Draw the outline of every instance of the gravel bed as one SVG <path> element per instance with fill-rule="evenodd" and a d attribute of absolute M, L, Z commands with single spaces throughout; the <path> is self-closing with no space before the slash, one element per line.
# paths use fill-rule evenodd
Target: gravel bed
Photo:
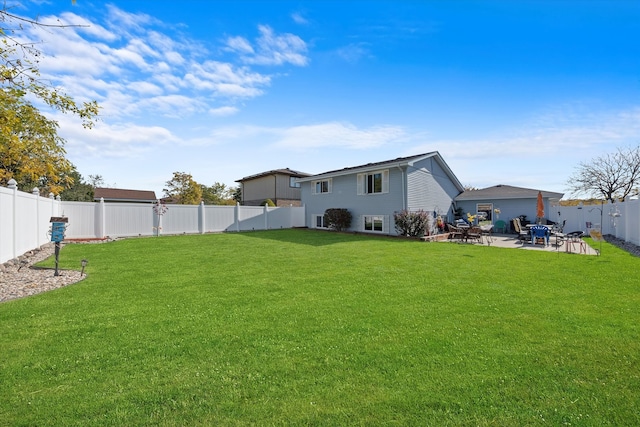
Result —
<path fill-rule="evenodd" d="M 0 302 L 11 300 L 28 296 L 55 289 L 75 283 L 83 279 L 87 275 L 81 275 L 81 271 L 65 270 L 59 270 L 59 275 L 54 277 L 55 269 L 34 268 L 34 264 L 54 255 L 55 247 L 53 243 L 49 243 L 37 249 L 32 250 L 17 258 L 0 265 Z"/>

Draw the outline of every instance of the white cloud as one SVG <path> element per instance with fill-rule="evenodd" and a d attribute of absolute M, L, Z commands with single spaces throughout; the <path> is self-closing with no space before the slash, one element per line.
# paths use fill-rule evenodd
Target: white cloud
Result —
<path fill-rule="evenodd" d="M 376 147 L 399 141 L 406 136 L 402 128 L 394 126 L 378 126 L 367 129 L 360 129 L 353 125 L 346 123 L 333 122 L 321 124 L 298 126 L 282 130 L 274 145 L 279 148 L 287 148 L 297 150 L 302 150 L 326 147 L 339 147 L 351 149 L 364 149 Z"/>
<path fill-rule="evenodd" d="M 307 49 L 306 43 L 299 37 L 293 34 L 288 33 L 282 34 L 276 34 L 271 27 L 261 24 L 258 28 L 260 35 L 255 41 L 256 45 L 254 48 L 249 41 L 242 37 L 231 37 L 227 38 L 226 50 L 239 54 L 242 60 L 247 64 L 268 65 L 282 65 L 288 63 L 298 66 L 304 66 L 308 64 L 309 60 L 306 55 Z"/>
<path fill-rule="evenodd" d="M 304 25 L 308 24 L 308 20 L 300 13 L 299 12 L 295 12 L 291 14 L 291 16 L 292 20 L 297 24 Z"/>
<path fill-rule="evenodd" d="M 209 110 L 209 114 L 213 116 L 221 117 L 226 116 L 230 116 L 235 114 L 240 110 L 236 107 L 228 106 L 223 107 L 213 108 Z"/>
<path fill-rule="evenodd" d="M 346 61 L 350 63 L 355 63 L 365 57 L 369 57 L 371 55 L 370 50 L 366 48 L 364 43 L 353 43 L 338 49 L 336 52 L 337 55 Z"/>
<path fill-rule="evenodd" d="M 67 150 L 72 150 L 77 157 L 120 158 L 137 158 L 154 149 L 170 144 L 176 144 L 181 141 L 169 130 L 160 126 L 144 126 L 131 123 L 125 123 L 113 125 L 103 122 L 98 122 L 93 129 L 87 130 L 82 128 L 75 117 L 59 114 L 54 117 L 61 125 L 61 129 L 64 129 L 61 136 L 67 140 Z"/>
<path fill-rule="evenodd" d="M 254 50 L 250 43 L 244 38 L 239 36 L 229 37 L 227 40 L 227 49 L 244 55 L 249 54 L 253 54 Z"/>

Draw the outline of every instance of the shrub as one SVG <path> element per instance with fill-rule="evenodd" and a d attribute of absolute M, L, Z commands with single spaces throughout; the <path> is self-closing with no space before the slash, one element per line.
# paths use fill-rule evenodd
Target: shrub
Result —
<path fill-rule="evenodd" d="M 425 235 L 429 221 L 430 215 L 422 210 L 412 212 L 405 210 L 394 213 L 395 228 L 399 235 L 414 237 L 420 237 Z"/>
<path fill-rule="evenodd" d="M 330 208 L 325 211 L 324 216 L 324 222 L 327 227 L 336 231 L 341 231 L 349 228 L 351 224 L 352 216 L 350 212 L 346 209 L 342 208 Z"/>
<path fill-rule="evenodd" d="M 269 198 L 267 199 L 265 199 L 261 204 L 261 206 L 275 207 L 276 206 L 274 202 Z"/>

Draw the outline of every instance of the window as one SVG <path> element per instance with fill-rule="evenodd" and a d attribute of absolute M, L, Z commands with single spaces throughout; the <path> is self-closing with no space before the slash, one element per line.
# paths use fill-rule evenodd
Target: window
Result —
<path fill-rule="evenodd" d="M 325 225 L 324 216 L 325 215 L 313 215 L 313 223 L 316 229 L 317 228 L 329 228 Z"/>
<path fill-rule="evenodd" d="M 358 195 L 375 194 L 389 193 L 389 170 L 382 170 L 369 173 L 358 174 L 357 179 L 358 191 Z"/>
<path fill-rule="evenodd" d="M 384 216 L 372 216 L 364 215 L 364 231 L 380 232 L 384 232 Z"/>
<path fill-rule="evenodd" d="M 493 210 L 493 204 L 487 203 L 483 203 L 485 204 L 478 203 L 476 206 L 476 213 L 478 222 L 487 221 L 491 221 L 493 216 L 492 214 Z"/>
<path fill-rule="evenodd" d="M 296 177 L 291 176 L 290 179 L 290 187 L 295 188 L 300 188 L 301 186 L 302 185 L 298 182 Z"/>
<path fill-rule="evenodd" d="M 313 194 L 330 193 L 331 193 L 331 179 L 329 179 L 325 180 L 313 181 L 312 184 Z"/>
<path fill-rule="evenodd" d="M 373 174 L 367 174 L 367 182 L 366 193 L 382 193 L 382 173 L 375 173 Z"/>

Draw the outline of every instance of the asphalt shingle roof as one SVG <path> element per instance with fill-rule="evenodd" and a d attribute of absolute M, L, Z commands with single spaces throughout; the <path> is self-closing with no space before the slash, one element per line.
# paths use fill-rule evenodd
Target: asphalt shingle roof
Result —
<path fill-rule="evenodd" d="M 500 184 L 498 185 L 476 190 L 469 190 L 465 191 L 456 197 L 456 201 L 471 200 L 484 200 L 507 199 L 525 199 L 536 198 L 539 191 L 541 191 L 543 198 L 557 199 L 561 199 L 564 194 L 560 193 L 534 189 L 518 187 Z"/>

